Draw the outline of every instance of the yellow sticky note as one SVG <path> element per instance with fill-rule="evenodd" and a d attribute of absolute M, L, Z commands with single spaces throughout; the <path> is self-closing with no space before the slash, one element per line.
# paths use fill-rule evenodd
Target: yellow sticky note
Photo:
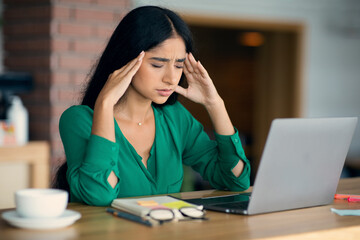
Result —
<path fill-rule="evenodd" d="M 175 202 L 164 203 L 160 204 L 169 208 L 171 208 L 178 209 L 184 207 L 190 207 L 194 206 L 186 202 L 182 201 L 173 201 Z"/>
<path fill-rule="evenodd" d="M 140 200 L 142 201 L 137 201 L 138 205 L 143 206 L 157 206 L 158 204 L 156 201 L 152 200 Z"/>

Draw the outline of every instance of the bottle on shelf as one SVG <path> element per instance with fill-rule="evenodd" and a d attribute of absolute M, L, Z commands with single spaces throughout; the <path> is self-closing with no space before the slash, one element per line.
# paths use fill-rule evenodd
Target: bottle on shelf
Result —
<path fill-rule="evenodd" d="M 20 145 L 18 146 L 25 145 L 28 141 L 28 112 L 24 105 L 23 104 L 19 96 L 13 96 L 12 95 L 11 104 L 7 111 L 7 119 L 11 125 L 12 123 L 14 127 L 16 141 L 16 145 Z"/>

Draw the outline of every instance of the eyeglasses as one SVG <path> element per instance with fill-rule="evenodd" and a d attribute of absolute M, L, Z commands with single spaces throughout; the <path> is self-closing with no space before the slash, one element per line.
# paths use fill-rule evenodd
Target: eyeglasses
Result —
<path fill-rule="evenodd" d="M 183 207 L 181 208 L 172 210 L 170 209 L 155 209 L 151 210 L 148 214 L 148 216 L 154 220 L 158 221 L 161 223 L 171 221 L 175 219 L 176 217 L 174 211 L 178 211 L 182 216 L 192 219 L 206 219 L 205 216 L 205 211 L 202 210 L 195 207 Z"/>

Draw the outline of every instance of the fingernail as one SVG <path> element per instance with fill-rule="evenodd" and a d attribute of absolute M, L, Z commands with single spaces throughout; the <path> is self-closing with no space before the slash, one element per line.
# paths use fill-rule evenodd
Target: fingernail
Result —
<path fill-rule="evenodd" d="M 141 61 L 143 59 L 144 55 L 144 51 L 142 51 L 139 55 L 138 61 Z"/>

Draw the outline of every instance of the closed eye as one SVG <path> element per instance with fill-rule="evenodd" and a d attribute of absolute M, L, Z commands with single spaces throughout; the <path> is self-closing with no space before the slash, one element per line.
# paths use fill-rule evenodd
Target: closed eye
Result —
<path fill-rule="evenodd" d="M 150 64 L 154 67 L 156 68 L 160 68 L 164 65 Z"/>

